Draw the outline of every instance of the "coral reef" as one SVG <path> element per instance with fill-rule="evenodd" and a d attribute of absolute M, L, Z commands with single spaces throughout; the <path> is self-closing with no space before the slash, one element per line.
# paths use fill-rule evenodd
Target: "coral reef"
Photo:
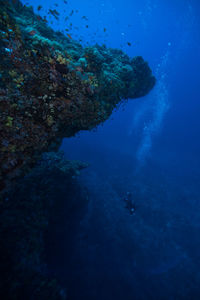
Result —
<path fill-rule="evenodd" d="M 120 50 L 107 48 L 104 46 L 82 47 L 79 43 L 59 32 L 54 32 L 47 24 L 46 20 L 35 14 L 31 7 L 26 7 L 19 1 L 0 1 L 0 115 L 0 149 L 1 153 L 0 160 L 0 190 L 5 190 L 18 177 L 26 173 L 32 168 L 43 152 L 58 148 L 63 137 L 69 137 L 81 130 L 90 130 L 107 119 L 119 102 L 123 99 L 140 97 L 146 95 L 154 86 L 155 80 L 147 63 L 140 57 L 130 58 Z"/>
<path fill-rule="evenodd" d="M 66 299 L 66 293 L 48 273 L 46 269 L 44 255 L 44 236 L 52 216 L 52 212 L 61 197 L 70 203 L 69 198 L 73 195 L 80 192 L 76 199 L 87 199 L 75 181 L 80 171 L 88 165 L 77 161 L 65 160 L 63 154 L 57 151 L 63 138 L 72 136 L 81 130 L 91 130 L 107 119 L 111 114 L 114 108 L 124 99 L 141 97 L 147 94 L 153 87 L 155 83 L 155 79 L 147 63 L 140 57 L 131 58 L 121 51 L 97 45 L 84 48 L 69 36 L 54 31 L 47 25 L 47 21 L 34 13 L 31 7 L 24 6 L 19 0 L 0 0 L 0 190 L 1 194 L 0 205 L 0 252 L 1 258 L 0 299 Z M 57 18 L 56 10 L 51 12 Z M 76 203 L 76 207 L 83 205 L 83 203 Z"/>

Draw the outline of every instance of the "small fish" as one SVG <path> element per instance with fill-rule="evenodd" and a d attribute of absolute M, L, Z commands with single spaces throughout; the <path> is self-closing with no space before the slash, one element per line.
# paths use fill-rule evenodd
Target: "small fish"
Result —
<path fill-rule="evenodd" d="M 35 32 L 37 31 L 33 30 L 29 32 L 29 35 L 33 36 L 37 33 Z"/>
<path fill-rule="evenodd" d="M 69 16 L 66 16 L 65 19 L 66 22 L 69 18 Z"/>
<path fill-rule="evenodd" d="M 129 42 L 127 42 L 128 46 L 131 46 L 131 43 Z"/>
<path fill-rule="evenodd" d="M 82 19 L 86 20 L 87 22 L 88 20 L 88 18 L 86 16 L 82 16 Z"/>
<path fill-rule="evenodd" d="M 107 29 L 106 28 L 102 29 L 104 30 L 105 33 Z"/>
<path fill-rule="evenodd" d="M 72 16 L 74 12 L 74 10 L 72 10 L 69 15 L 70 16 Z"/>
<path fill-rule="evenodd" d="M 71 39 L 72 39 L 71 35 L 69 34 L 66 35 Z"/>
<path fill-rule="evenodd" d="M 64 30 L 67 32 L 69 32 L 69 29 L 67 28 Z"/>
<path fill-rule="evenodd" d="M 88 25 L 84 26 L 87 28 L 90 26 Z"/>
<path fill-rule="evenodd" d="M 54 16 L 57 21 L 59 16 L 60 15 L 58 11 L 55 9 L 54 10 L 50 9 L 49 9 L 48 13 L 49 13 Z"/>
<path fill-rule="evenodd" d="M 80 11 L 78 10 L 74 11 L 77 13 Z"/>
<path fill-rule="evenodd" d="M 63 1 L 65 2 L 63 3 L 67 4 L 69 3 L 65 0 Z"/>
<path fill-rule="evenodd" d="M 43 8 L 42 7 L 40 4 L 37 8 L 38 12 L 39 11 Z"/>
<path fill-rule="evenodd" d="M 53 4 L 57 7 L 58 7 L 58 4 L 56 3 Z"/>
<path fill-rule="evenodd" d="M 37 20 L 40 21 L 43 19 L 39 16 L 36 16 Z"/>

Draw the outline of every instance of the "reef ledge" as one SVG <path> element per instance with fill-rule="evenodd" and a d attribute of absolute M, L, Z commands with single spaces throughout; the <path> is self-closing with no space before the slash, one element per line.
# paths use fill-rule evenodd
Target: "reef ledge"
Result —
<path fill-rule="evenodd" d="M 0 133 L 0 191 L 6 190 L 20 176 L 26 174 L 40 157 L 42 153 L 58 149 L 63 138 L 72 136 L 81 130 L 90 130 L 106 120 L 111 114 L 113 110 L 122 99 L 137 98 L 145 95 L 155 86 L 155 79 L 147 63 L 139 56 L 131 58 L 120 50 L 97 45 L 84 48 L 76 41 L 59 32 L 53 31 L 47 24 L 46 20 L 35 14 L 32 8 L 25 6 L 19 1 L 0 1 Z"/>

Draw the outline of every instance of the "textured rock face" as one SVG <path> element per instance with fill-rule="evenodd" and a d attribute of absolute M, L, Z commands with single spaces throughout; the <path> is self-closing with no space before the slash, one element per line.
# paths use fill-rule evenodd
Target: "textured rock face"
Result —
<path fill-rule="evenodd" d="M 77 161 L 69 161 L 64 159 L 64 154 L 60 152 L 49 152 L 43 154 L 41 158 L 28 174 L 23 178 L 18 179 L 17 185 L 13 187 L 0 203 L 0 285 L 0 299 L 27 299 L 56 300 L 66 299 L 66 292 L 52 275 L 48 273 L 44 253 L 47 246 L 45 236 L 47 230 L 55 215 L 59 218 L 56 212 L 58 206 L 67 206 L 67 210 L 72 211 L 75 207 L 79 212 L 83 210 L 87 203 L 87 195 L 85 190 L 78 185 L 77 177 L 82 169 L 88 165 Z"/>
<path fill-rule="evenodd" d="M 123 99 L 141 97 L 148 93 L 154 86 L 155 80 L 147 63 L 140 57 L 130 58 L 120 50 L 97 46 L 84 48 L 80 44 L 58 32 L 55 32 L 47 26 L 46 20 L 34 14 L 31 8 L 24 7 L 19 0 L 14 1 L 0 1 L 0 89 L 0 147 L 1 151 L 0 160 L 0 191 L 8 186 L 15 178 L 24 173 L 31 167 L 44 151 L 58 148 L 62 138 L 71 136 L 80 130 L 90 130 L 108 118 L 118 103 Z"/>

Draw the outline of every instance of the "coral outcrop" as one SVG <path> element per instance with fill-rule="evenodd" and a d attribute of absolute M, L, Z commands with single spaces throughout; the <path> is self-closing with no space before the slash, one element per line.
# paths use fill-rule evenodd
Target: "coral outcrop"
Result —
<path fill-rule="evenodd" d="M 81 130 L 90 130 L 108 118 L 116 106 L 122 99 L 135 98 L 146 95 L 154 86 L 155 80 L 149 67 L 142 57 L 130 58 L 120 50 L 112 49 L 97 45 L 90 47 L 83 48 L 79 43 L 59 32 L 54 32 L 47 24 L 46 20 L 35 14 L 31 7 L 23 6 L 20 1 L 0 1 L 0 123 L 0 189 L 4 190 L 19 176 L 26 173 L 32 167 L 43 152 L 58 148 L 63 137 L 69 137 Z"/>
<path fill-rule="evenodd" d="M 59 32 L 55 32 L 47 25 L 47 21 L 34 13 L 31 7 L 24 6 L 19 0 L 0 0 L 0 191 L 1 195 L 0 206 L 0 254 L 1 258 L 0 299 L 67 299 L 67 293 L 50 275 L 44 259 L 45 235 L 49 223 L 54 223 L 56 205 L 62 206 L 64 201 L 68 211 L 84 207 L 88 199 L 86 193 L 77 183 L 76 179 L 80 171 L 88 165 L 77 161 L 65 160 L 63 154 L 57 151 L 63 138 L 72 136 L 81 130 L 90 130 L 106 120 L 111 114 L 114 108 L 124 99 L 141 97 L 147 94 L 153 87 L 155 83 L 155 79 L 147 63 L 140 57 L 130 58 L 120 50 L 97 45 L 84 48 L 69 35 L 67 37 Z"/>

